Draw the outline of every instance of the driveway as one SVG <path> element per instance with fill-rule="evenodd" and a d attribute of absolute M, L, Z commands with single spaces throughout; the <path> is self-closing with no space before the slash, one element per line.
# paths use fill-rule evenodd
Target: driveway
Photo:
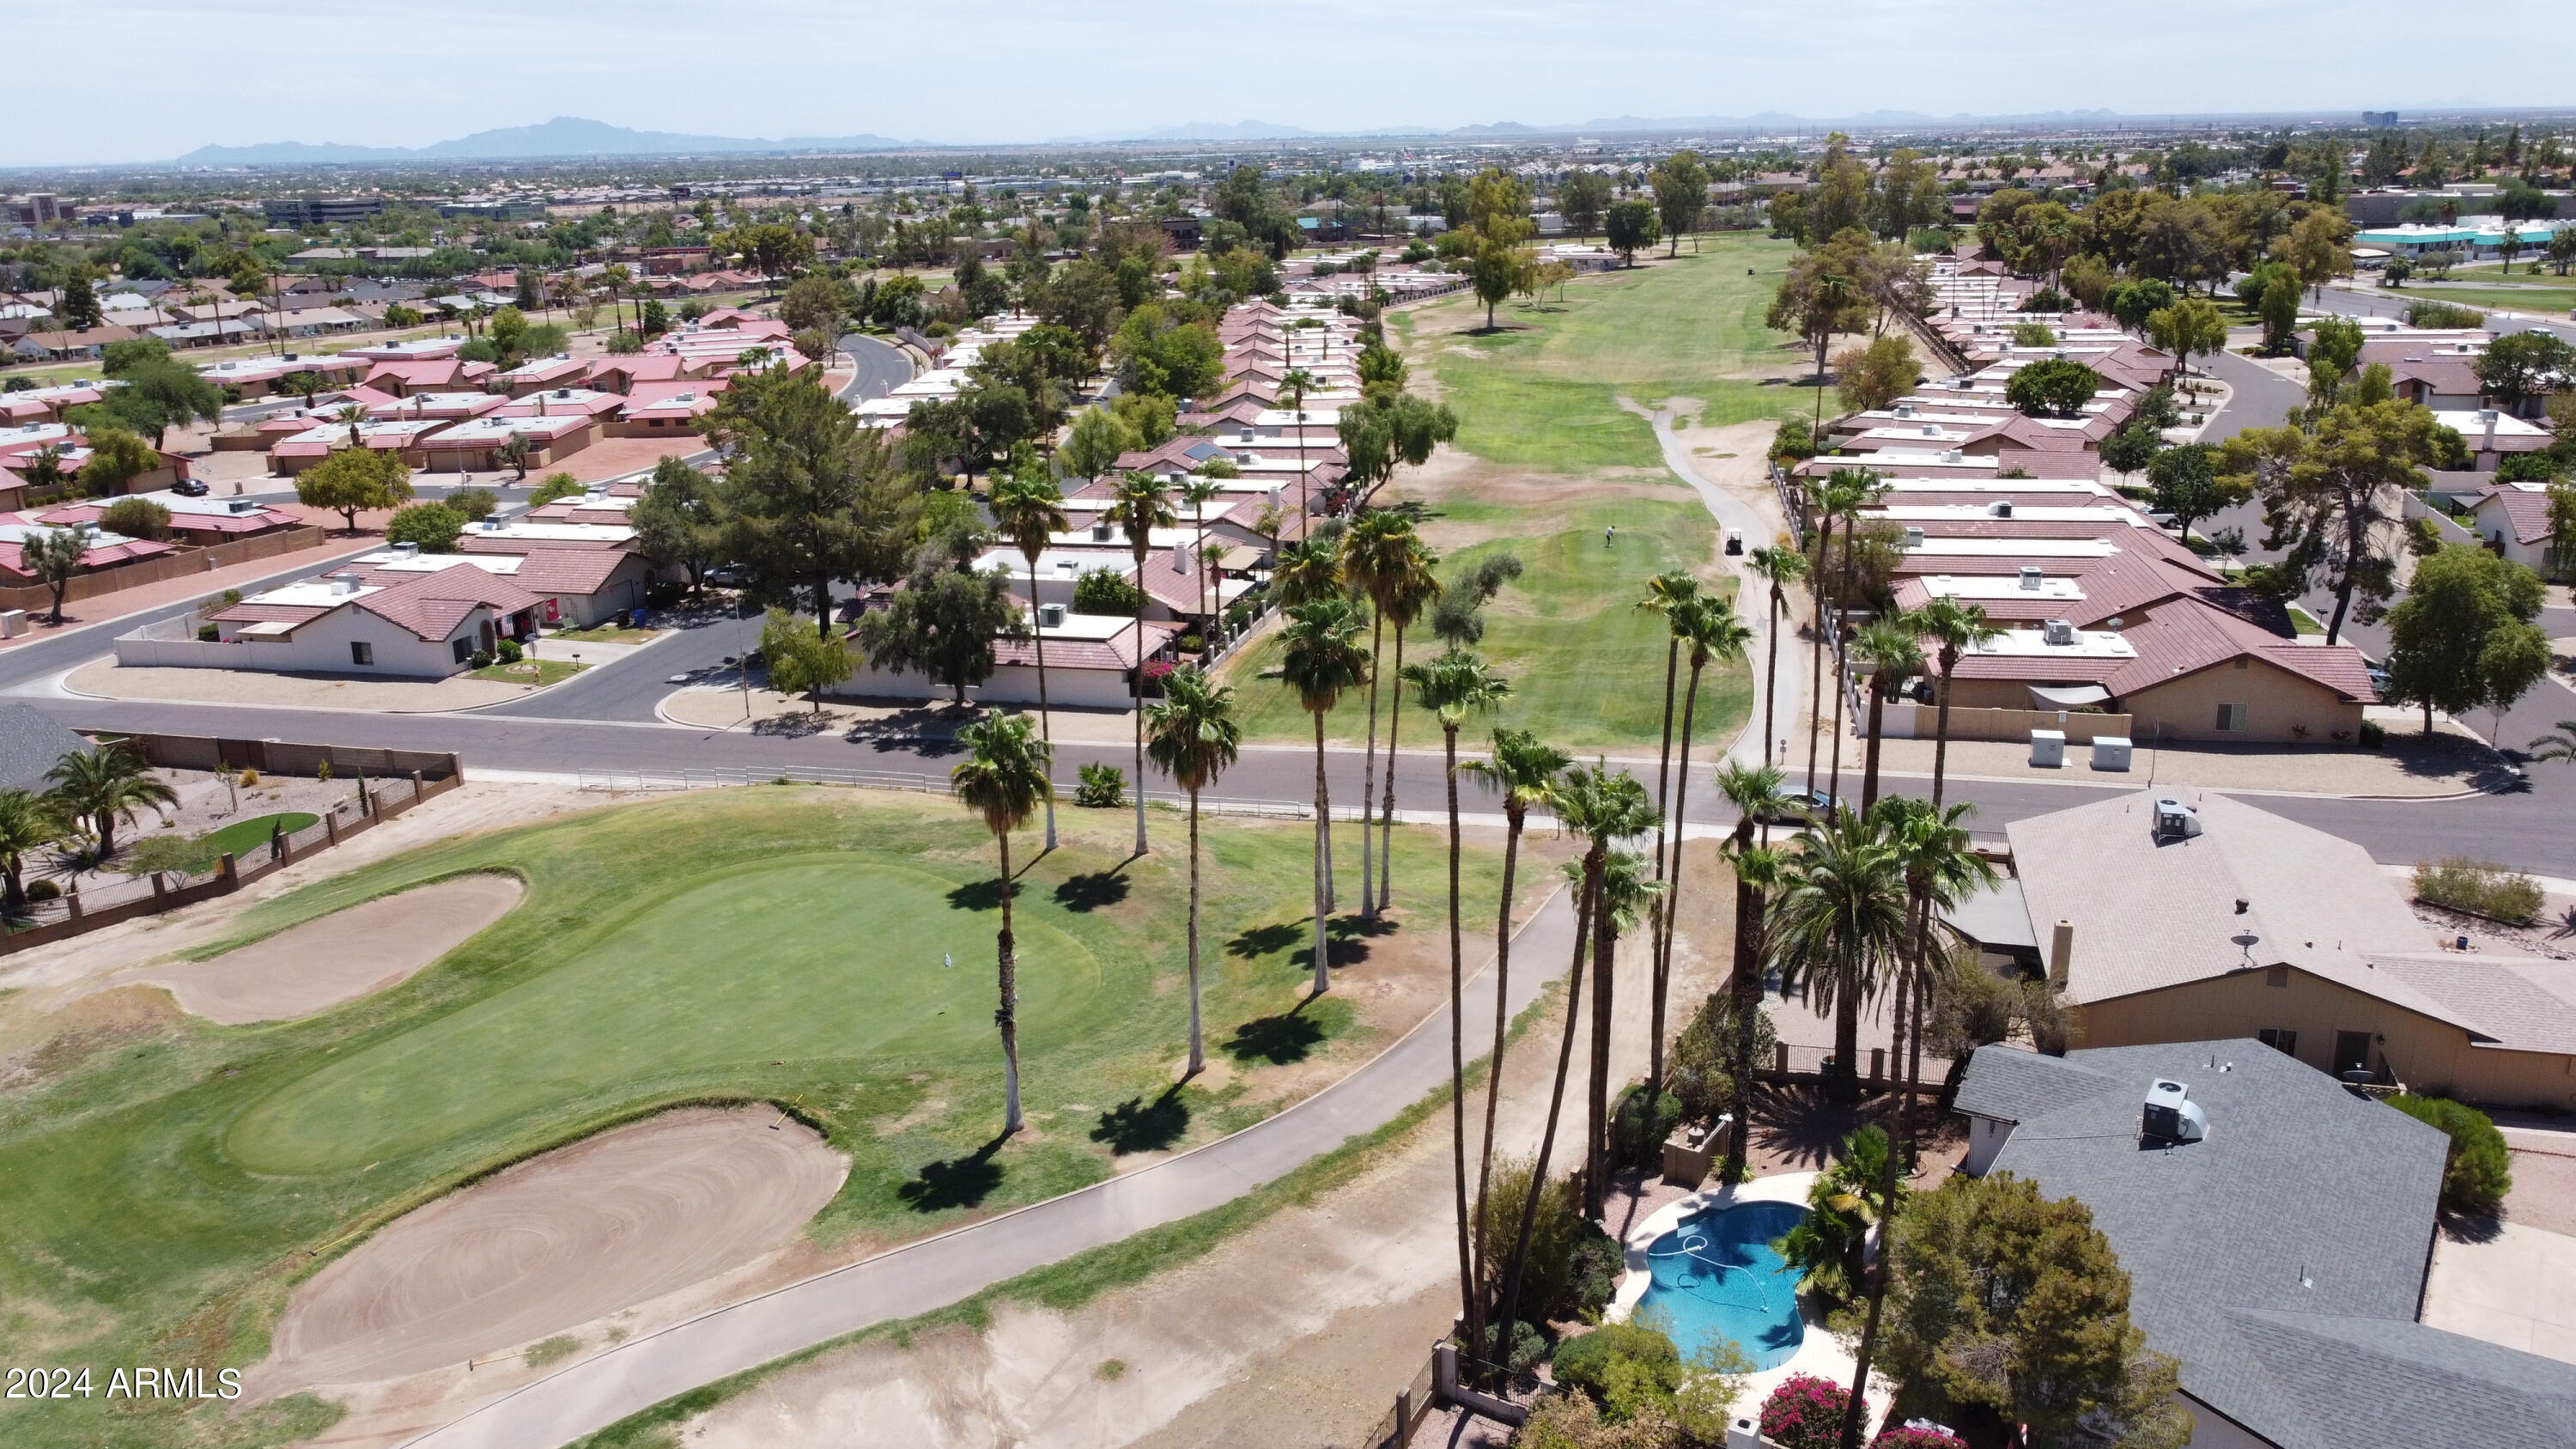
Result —
<path fill-rule="evenodd" d="M 2576 1363 L 2576 1237 L 2505 1221 L 2493 1237 L 2478 1242 L 2444 1235 L 2437 1243 L 2426 1289 L 2422 1321 L 2432 1326 L 2564 1362 Z"/>

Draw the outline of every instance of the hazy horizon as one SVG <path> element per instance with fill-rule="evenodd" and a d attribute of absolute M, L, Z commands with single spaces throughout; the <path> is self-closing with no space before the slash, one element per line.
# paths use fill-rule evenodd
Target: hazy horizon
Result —
<path fill-rule="evenodd" d="M 311 0 L 244 0 L 216 9 L 157 0 L 92 0 L 13 16 L 19 53 L 53 62 L 24 68 L 17 122 L 0 134 L 0 165 L 27 167 L 165 161 L 204 146 L 299 142 L 407 148 L 568 115 L 644 130 L 769 139 L 869 134 L 948 145 L 1013 145 L 1251 120 L 1327 133 L 1776 112 L 1824 119 L 1882 110 L 1981 116 L 2106 109 L 2133 116 L 2567 106 L 2576 35 L 2557 8 L 2523 0 L 2478 9 L 2457 36 L 2509 44 L 2512 74 L 2479 80 L 2426 73 L 2417 50 L 2394 39 L 2427 31 L 2422 7 L 2385 1 L 2181 0 L 2112 50 L 2060 5 L 1990 0 L 1945 7 L 1858 0 L 1819 34 L 1815 8 L 1756 0 L 1719 19 L 1686 5 L 1464 0 L 1438 6 L 1326 0 L 1291 12 L 1229 0 L 1134 0 L 1092 13 L 997 0 L 974 15 L 806 0 L 736 0 L 719 15 L 673 0 L 577 1 L 534 15 L 497 0 L 451 0 L 399 13 L 361 13 Z"/>

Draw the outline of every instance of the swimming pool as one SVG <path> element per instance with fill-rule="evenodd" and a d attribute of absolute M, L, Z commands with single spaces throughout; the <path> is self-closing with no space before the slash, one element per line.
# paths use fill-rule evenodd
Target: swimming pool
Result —
<path fill-rule="evenodd" d="M 1638 1304 L 1638 1312 L 1653 1310 L 1667 1321 L 1674 1341 L 1686 1357 L 1710 1341 L 1731 1340 L 1760 1370 L 1776 1367 L 1792 1357 L 1803 1341 L 1803 1323 L 1796 1298 L 1797 1276 L 1770 1245 L 1804 1218 L 1808 1209 L 1794 1202 L 1752 1202 L 1700 1210 L 1654 1240 L 1648 1250 L 1650 1283 Z"/>

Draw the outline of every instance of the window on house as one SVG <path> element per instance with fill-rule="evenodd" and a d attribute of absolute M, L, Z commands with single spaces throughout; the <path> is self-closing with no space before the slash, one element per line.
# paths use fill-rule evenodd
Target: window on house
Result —
<path fill-rule="evenodd" d="M 2297 1032 L 2291 1029 L 2265 1028 L 2257 1032 L 2258 1041 L 2263 1045 L 2274 1048 L 2286 1055 L 2296 1056 Z"/>
<path fill-rule="evenodd" d="M 350 646 L 353 665 L 371 666 L 373 662 L 373 651 L 371 643 L 353 641 Z"/>
<path fill-rule="evenodd" d="M 2285 988 L 2290 984 L 2290 968 L 2286 965 L 2274 965 L 2266 968 L 2266 987 Z"/>
<path fill-rule="evenodd" d="M 459 637 L 451 642 L 453 661 L 460 664 L 468 662 L 474 651 L 474 641 L 469 637 Z"/>
<path fill-rule="evenodd" d="M 2220 732 L 2243 732 L 2249 728 L 2249 706 L 2242 704 L 2222 704 L 2218 707 L 2216 728 Z"/>

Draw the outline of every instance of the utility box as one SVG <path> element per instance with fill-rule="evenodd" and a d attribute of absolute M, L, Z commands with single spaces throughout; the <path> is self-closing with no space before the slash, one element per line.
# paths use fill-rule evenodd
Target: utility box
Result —
<path fill-rule="evenodd" d="M 2030 763 L 2032 767 L 2059 768 L 2064 764 L 2066 739 L 2063 730 L 2033 729 L 2030 733 Z"/>
<path fill-rule="evenodd" d="M 2097 736 L 2092 743 L 2092 766 L 2096 771 L 2127 772 L 2131 767 L 2133 750 L 2132 741 L 2127 737 Z"/>
<path fill-rule="evenodd" d="M 22 609 L 9 609 L 0 612 L 0 638 L 15 638 L 25 635 L 28 630 L 27 612 Z"/>

